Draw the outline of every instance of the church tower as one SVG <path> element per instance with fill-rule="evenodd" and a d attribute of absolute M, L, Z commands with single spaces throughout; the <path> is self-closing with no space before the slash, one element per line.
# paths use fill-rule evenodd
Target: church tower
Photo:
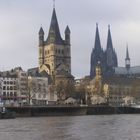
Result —
<path fill-rule="evenodd" d="M 96 24 L 96 28 L 95 41 L 94 47 L 91 54 L 90 65 L 90 78 L 94 78 L 96 73 L 96 67 L 98 63 L 99 62 L 100 62 L 100 66 L 102 70 L 102 76 L 109 76 L 113 74 L 114 74 L 114 67 L 117 67 L 118 65 L 117 55 L 114 48 L 113 47 L 112 39 L 110 29 L 110 25 L 108 26 L 108 30 L 107 43 L 105 52 L 101 46 L 99 32 L 98 28 L 98 24 Z"/>
<path fill-rule="evenodd" d="M 57 19 L 55 7 L 54 6 L 53 11 L 50 26 L 48 36 L 46 40 L 44 40 L 44 32 L 42 27 L 40 28 L 39 33 L 39 71 L 41 72 L 45 70 L 52 78 L 53 79 L 55 79 L 56 75 L 71 75 L 71 51 L 70 34 L 70 30 L 68 26 L 66 27 L 65 32 L 65 40 L 63 40 L 60 33 L 58 21 Z"/>
<path fill-rule="evenodd" d="M 130 59 L 129 55 L 128 46 L 126 48 L 126 52 L 125 65 L 126 69 L 129 70 L 130 68 Z"/>
<path fill-rule="evenodd" d="M 105 56 L 103 50 L 101 46 L 99 32 L 98 25 L 96 22 L 96 29 L 95 38 L 95 42 L 94 47 L 91 54 L 90 65 L 90 78 L 94 78 L 96 74 L 96 67 L 98 64 L 99 61 L 100 63 L 100 64 L 102 71 L 104 71 L 105 61 Z"/>
<path fill-rule="evenodd" d="M 115 50 L 114 51 L 113 46 L 112 39 L 110 29 L 110 25 L 108 25 L 108 35 L 107 40 L 106 55 L 106 70 L 107 76 L 109 74 L 110 76 L 111 72 L 113 75 L 113 68 L 118 66 L 117 57 Z"/>

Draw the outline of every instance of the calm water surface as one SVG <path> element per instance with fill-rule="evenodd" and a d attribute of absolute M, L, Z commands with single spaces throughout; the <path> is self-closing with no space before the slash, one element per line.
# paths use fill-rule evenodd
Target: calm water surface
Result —
<path fill-rule="evenodd" d="M 0 140 L 140 140 L 140 115 L 102 115 L 96 116 L 92 115 L 94 116 L 87 116 L 55 117 L 50 117 L 28 118 L 20 118 L 8 120 L 0 120 Z"/>

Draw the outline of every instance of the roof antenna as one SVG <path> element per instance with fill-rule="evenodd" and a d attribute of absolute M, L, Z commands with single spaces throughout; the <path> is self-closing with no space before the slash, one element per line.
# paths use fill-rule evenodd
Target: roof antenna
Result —
<path fill-rule="evenodd" d="M 55 8 L 55 0 L 53 0 L 53 8 Z"/>

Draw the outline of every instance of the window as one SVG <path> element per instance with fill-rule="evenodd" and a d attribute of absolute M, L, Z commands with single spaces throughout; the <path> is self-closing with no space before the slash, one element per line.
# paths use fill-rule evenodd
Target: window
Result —
<path fill-rule="evenodd" d="M 7 96 L 9 96 L 9 92 L 7 92 Z"/>
<path fill-rule="evenodd" d="M 3 96 L 6 96 L 6 92 L 3 92 Z"/>
<path fill-rule="evenodd" d="M 14 96 L 17 96 L 17 94 L 18 93 L 14 92 Z"/>
<path fill-rule="evenodd" d="M 13 93 L 11 91 L 10 94 L 11 98 L 13 95 Z"/>
<path fill-rule="evenodd" d="M 3 90 L 6 90 L 6 86 L 3 86 Z"/>
<path fill-rule="evenodd" d="M 64 54 L 64 51 L 62 49 L 62 54 Z"/>

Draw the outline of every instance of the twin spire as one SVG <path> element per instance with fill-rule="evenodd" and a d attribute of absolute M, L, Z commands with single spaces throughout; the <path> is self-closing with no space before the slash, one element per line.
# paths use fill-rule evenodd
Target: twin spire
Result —
<path fill-rule="evenodd" d="M 94 48 L 97 49 L 101 50 L 101 45 L 100 38 L 99 34 L 98 23 L 96 23 L 96 30 L 95 39 L 95 43 Z M 108 25 L 108 31 L 107 44 L 107 48 L 112 48 L 113 50 L 113 46 L 112 39 L 110 29 L 110 25 Z"/>

